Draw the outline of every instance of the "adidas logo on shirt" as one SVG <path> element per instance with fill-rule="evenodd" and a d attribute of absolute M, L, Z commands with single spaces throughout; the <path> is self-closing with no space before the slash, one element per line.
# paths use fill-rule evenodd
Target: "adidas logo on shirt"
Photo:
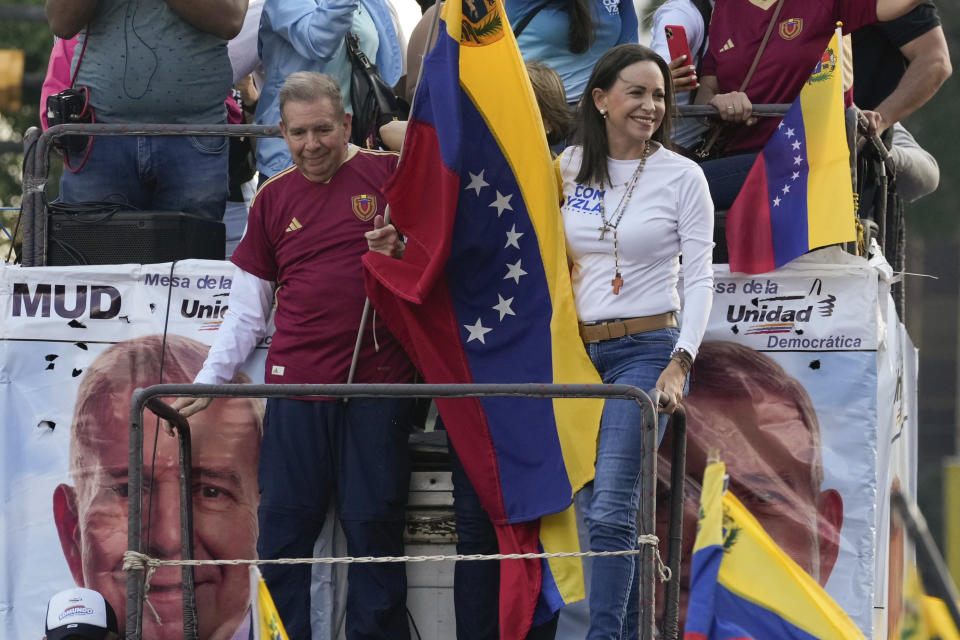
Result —
<path fill-rule="evenodd" d="M 721 47 L 720 52 L 723 52 L 731 49 L 735 47 L 735 46 L 732 40 L 728 38 L 725 44 Z"/>
<path fill-rule="evenodd" d="M 301 229 L 303 225 L 298 221 L 296 217 L 294 217 L 284 232 L 290 232 L 295 231 Z"/>

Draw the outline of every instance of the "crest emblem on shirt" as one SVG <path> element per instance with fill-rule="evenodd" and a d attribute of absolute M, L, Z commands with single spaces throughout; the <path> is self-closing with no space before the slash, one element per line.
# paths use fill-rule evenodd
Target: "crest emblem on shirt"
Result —
<path fill-rule="evenodd" d="M 803 26 L 803 18 L 790 18 L 780 23 L 779 28 L 779 35 L 785 40 L 791 40 L 797 37 L 801 33 Z"/>
<path fill-rule="evenodd" d="M 352 196 L 352 209 L 357 218 L 363 221 L 369 220 L 377 213 L 377 201 L 375 195 L 362 194 Z"/>

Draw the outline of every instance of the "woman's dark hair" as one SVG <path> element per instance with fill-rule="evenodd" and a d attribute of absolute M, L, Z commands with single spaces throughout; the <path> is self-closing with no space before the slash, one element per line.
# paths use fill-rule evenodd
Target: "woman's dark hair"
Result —
<path fill-rule="evenodd" d="M 568 48 L 571 53 L 578 54 L 585 53 L 593 43 L 595 39 L 595 29 L 590 2 L 586 0 L 567 0 L 567 12 L 570 18 L 568 33 Z"/>
<path fill-rule="evenodd" d="M 660 70 L 664 80 L 665 98 L 665 110 L 661 124 L 650 138 L 666 147 L 670 148 L 671 114 L 674 108 L 674 92 L 672 76 L 666 62 L 650 48 L 636 44 L 623 44 L 612 48 L 602 55 L 595 65 L 581 97 L 577 111 L 577 141 L 582 147 L 582 162 L 576 179 L 577 183 L 603 186 L 610 183 L 607 162 L 609 147 L 604 119 L 594 104 L 593 91 L 598 88 L 608 92 L 616 82 L 622 69 L 638 62 L 653 61 Z"/>

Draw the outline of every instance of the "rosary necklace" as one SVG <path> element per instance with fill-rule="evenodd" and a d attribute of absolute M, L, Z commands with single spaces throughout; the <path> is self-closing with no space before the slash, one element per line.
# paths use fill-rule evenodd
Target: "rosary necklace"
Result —
<path fill-rule="evenodd" d="M 602 225 L 598 229 L 600 233 L 599 240 L 603 240 L 607 231 L 612 229 L 613 237 L 615 268 L 615 277 L 611 282 L 614 295 L 618 295 L 624 283 L 619 268 L 618 235 L 618 227 L 638 182 L 652 147 L 652 143 L 647 141 L 636 169 L 627 183 L 625 192 L 610 219 L 605 216 L 605 189 L 600 198 L 600 212 Z"/>

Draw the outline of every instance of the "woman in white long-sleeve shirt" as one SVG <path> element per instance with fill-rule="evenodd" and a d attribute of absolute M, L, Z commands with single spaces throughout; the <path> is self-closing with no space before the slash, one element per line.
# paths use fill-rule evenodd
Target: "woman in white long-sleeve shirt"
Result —
<path fill-rule="evenodd" d="M 567 148 L 558 161 L 563 180 L 563 217 L 576 306 L 585 345 L 604 382 L 659 390 L 664 414 L 671 413 L 682 398 L 686 379 L 706 327 L 712 300 L 713 210 L 706 181 L 698 165 L 668 149 L 673 89 L 667 64 L 651 50 L 639 45 L 621 45 L 610 50 L 598 61 L 587 84 L 578 114 L 580 145 Z M 605 405 L 598 442 L 596 477 L 582 496 L 592 551 L 611 551 L 637 548 L 636 518 L 640 494 L 641 446 L 641 410 L 632 400 L 608 400 Z M 636 638 L 638 633 L 638 557 L 594 557 L 590 591 L 590 638 Z M 677 291 L 683 255 L 683 307 Z M 659 435 L 667 424 L 663 415 Z"/>

